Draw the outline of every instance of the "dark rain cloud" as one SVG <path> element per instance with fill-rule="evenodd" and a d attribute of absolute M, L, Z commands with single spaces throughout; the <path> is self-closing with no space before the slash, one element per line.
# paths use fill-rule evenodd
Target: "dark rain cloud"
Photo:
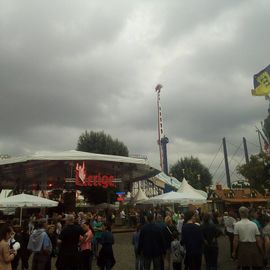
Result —
<path fill-rule="evenodd" d="M 103 130 L 127 144 L 132 154 L 147 154 L 150 162 L 158 167 L 157 126 L 156 98 L 154 89 L 157 83 L 162 83 L 164 87 L 161 92 L 165 131 L 171 141 L 168 147 L 170 165 L 183 156 L 199 156 L 208 167 L 224 136 L 234 145 L 241 143 L 242 137 L 246 136 L 250 142 L 250 152 L 259 151 L 255 129 L 267 115 L 267 103 L 261 98 L 251 96 L 252 76 L 270 63 L 267 54 L 270 38 L 267 34 L 269 1 L 225 1 L 221 2 L 210 0 L 202 2 L 194 1 L 115 1 L 109 4 L 98 1 L 5 1 L 0 2 L 0 121 L 1 125 L 0 140 L 0 153 L 7 153 L 12 155 L 43 150 L 55 150 L 74 149 L 80 134 L 86 130 Z M 231 144 L 230 154 L 234 152 L 234 148 Z M 236 153 L 241 160 L 242 152 Z"/>

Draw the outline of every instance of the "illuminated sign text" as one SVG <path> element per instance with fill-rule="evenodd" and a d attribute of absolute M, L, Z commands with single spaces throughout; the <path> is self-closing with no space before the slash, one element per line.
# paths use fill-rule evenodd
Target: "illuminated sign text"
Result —
<path fill-rule="evenodd" d="M 82 165 L 79 165 L 79 163 L 76 164 L 76 177 L 75 184 L 78 186 L 101 187 L 106 188 L 111 187 L 115 187 L 115 184 L 113 183 L 114 179 L 114 176 L 108 175 L 101 175 L 100 173 L 96 175 L 87 175 L 85 163 L 84 161 Z"/>

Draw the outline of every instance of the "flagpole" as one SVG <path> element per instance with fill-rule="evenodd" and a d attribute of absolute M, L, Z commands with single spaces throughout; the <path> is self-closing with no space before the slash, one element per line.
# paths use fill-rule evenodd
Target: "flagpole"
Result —
<path fill-rule="evenodd" d="M 22 214 L 23 208 L 21 206 L 20 211 L 20 223 L 19 224 L 21 228 L 22 220 Z"/>

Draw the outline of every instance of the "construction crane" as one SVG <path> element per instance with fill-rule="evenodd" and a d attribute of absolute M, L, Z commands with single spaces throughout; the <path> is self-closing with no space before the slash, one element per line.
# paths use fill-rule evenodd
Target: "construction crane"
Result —
<path fill-rule="evenodd" d="M 157 98 L 158 126 L 158 138 L 157 142 L 159 147 L 160 159 L 160 165 L 161 169 L 164 173 L 168 175 L 168 170 L 167 151 L 167 144 L 169 143 L 169 139 L 165 136 L 164 131 L 162 115 L 162 112 L 160 102 L 160 96 L 161 88 L 164 87 L 160 84 L 158 84 L 155 89 L 157 94 Z"/>

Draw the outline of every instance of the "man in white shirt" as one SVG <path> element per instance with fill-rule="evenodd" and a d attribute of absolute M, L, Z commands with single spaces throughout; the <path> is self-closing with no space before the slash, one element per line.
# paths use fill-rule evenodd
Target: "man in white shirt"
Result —
<path fill-rule="evenodd" d="M 120 216 L 122 223 L 122 225 L 125 225 L 126 223 L 126 215 L 124 209 L 120 212 Z"/>
<path fill-rule="evenodd" d="M 230 244 L 230 254 L 232 257 L 233 248 L 234 230 L 234 224 L 236 223 L 236 219 L 233 217 L 233 213 L 231 211 L 228 215 L 228 212 L 224 212 L 223 221 L 224 221 L 225 233 L 228 236 Z"/>
<path fill-rule="evenodd" d="M 248 218 L 249 211 L 248 208 L 242 206 L 239 209 L 239 213 L 242 221 L 235 223 L 234 230 L 234 234 L 233 253 L 232 255 L 235 259 L 237 251 L 238 255 L 238 259 L 239 265 L 243 270 L 250 269 L 258 270 L 262 269 L 263 265 L 263 251 L 261 239 L 259 230 L 255 223 L 250 221 Z"/>
<path fill-rule="evenodd" d="M 177 223 L 177 230 L 179 234 L 179 240 L 181 240 L 182 230 L 183 225 L 184 221 L 184 214 L 182 214 L 181 213 L 180 218 Z"/>

